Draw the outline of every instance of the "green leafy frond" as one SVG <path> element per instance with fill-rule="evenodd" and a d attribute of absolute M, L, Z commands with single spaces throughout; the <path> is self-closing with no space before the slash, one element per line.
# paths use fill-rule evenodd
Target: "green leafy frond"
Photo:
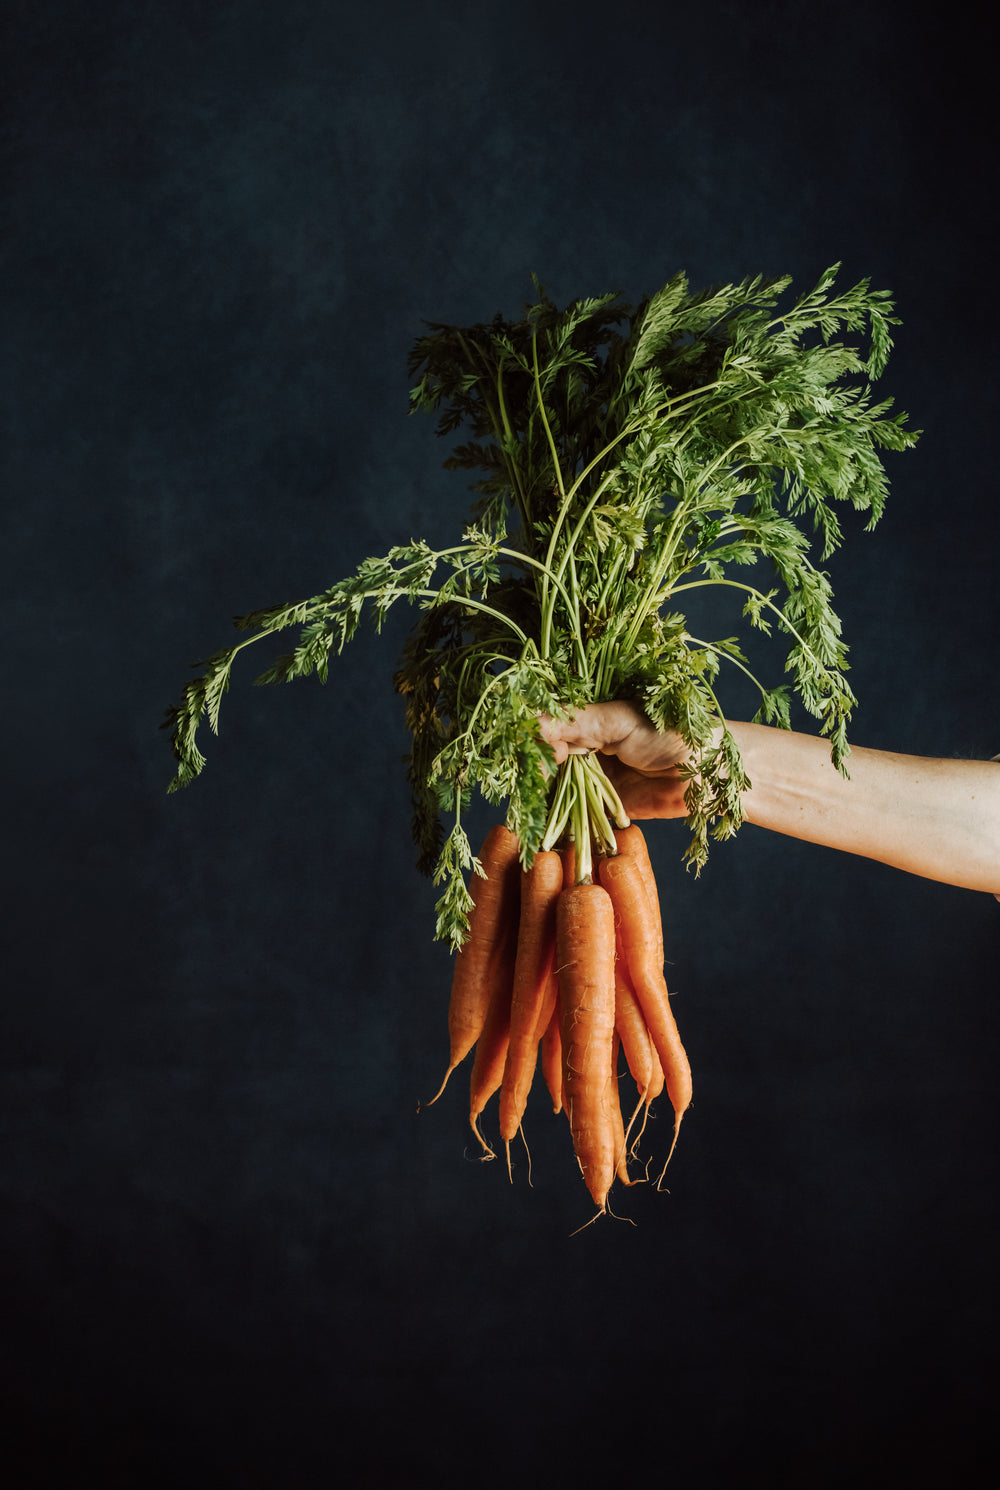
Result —
<path fill-rule="evenodd" d="M 616 291 L 557 305 L 538 280 L 519 320 L 503 316 L 465 327 L 428 322 L 409 353 L 410 409 L 432 414 L 438 434 L 456 437 L 444 467 L 473 474 L 474 505 L 460 542 L 439 551 L 418 540 L 395 546 L 317 596 L 253 612 L 235 622 L 245 639 L 207 659 L 166 717 L 177 767 L 171 791 L 201 772 L 200 726 L 216 731 L 238 651 L 282 631 L 298 632 L 293 646 L 258 675 L 264 684 L 328 674 L 330 659 L 352 639 L 365 614 L 378 630 L 399 599 L 417 611 L 395 678 L 412 743 L 407 765 L 420 867 L 442 884 L 438 933 L 455 946 L 464 936 L 469 900 L 465 876 L 476 869 L 461 820 L 474 791 L 505 808 L 528 864 L 544 835 L 557 773 L 537 718 L 615 696 L 638 699 L 656 727 L 678 731 L 700 763 L 688 773 L 689 861 L 699 867 L 711 841 L 737 829 L 743 767 L 719 701 L 733 670 L 752 681 L 761 696 L 756 719 L 787 729 L 794 705 L 815 717 L 839 768 L 847 770 L 847 728 L 855 702 L 827 562 L 848 537 L 854 511 L 874 525 L 883 514 L 889 489 L 881 452 L 907 450 L 918 437 L 888 399 L 874 400 L 871 384 L 884 372 L 897 322 L 891 297 L 863 280 L 841 289 L 837 264 L 788 304 L 789 277 L 761 275 L 693 291 L 680 271 L 633 307 Z M 677 604 L 695 588 L 739 598 L 744 635 L 703 642 L 690 634 Z M 776 685 L 756 678 L 751 644 L 760 632 L 786 638 L 785 681 Z"/>

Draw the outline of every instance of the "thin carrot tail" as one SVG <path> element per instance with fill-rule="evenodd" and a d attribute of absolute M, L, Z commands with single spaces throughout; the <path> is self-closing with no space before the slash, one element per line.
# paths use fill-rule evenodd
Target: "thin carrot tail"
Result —
<path fill-rule="evenodd" d="M 483 1150 L 480 1159 L 485 1162 L 496 1158 L 496 1152 L 490 1145 L 483 1135 L 478 1125 L 479 1113 L 473 1111 L 470 1115 L 470 1125 Z"/>
<path fill-rule="evenodd" d="M 649 1113 L 650 1103 L 647 1099 L 648 1086 L 640 1094 L 638 1102 L 633 1112 L 625 1133 L 625 1140 L 630 1158 L 638 1159 L 638 1147 L 644 1133 Z M 642 1122 L 638 1132 L 633 1140 L 629 1142 L 631 1133 L 639 1115 L 640 1108 L 643 1112 Z"/>
<path fill-rule="evenodd" d="M 658 1192 L 662 1190 L 662 1183 L 677 1144 L 677 1140 L 682 1119 L 684 1114 L 685 1109 L 675 1113 L 675 1121 L 673 1137 L 671 1146 L 661 1172 L 657 1181 L 656 1188 Z"/>
<path fill-rule="evenodd" d="M 525 1149 L 528 1165 L 528 1185 L 533 1188 L 532 1181 L 532 1170 L 530 1150 L 523 1132 L 523 1128 L 520 1124 L 517 1130 Z M 509 1182 L 513 1184 L 512 1166 L 510 1145 L 512 1140 L 505 1139 L 505 1152 Z M 477 1130 L 477 1135 L 482 1143 L 482 1136 Z"/>
<path fill-rule="evenodd" d="M 604 1203 L 589 1220 L 570 1233 L 571 1238 L 579 1234 L 593 1224 L 603 1216 L 608 1214 L 607 1206 Z"/>
<path fill-rule="evenodd" d="M 530 1151 L 523 1129 L 523 1126 L 519 1125 L 518 1131 L 525 1149 L 528 1163 L 528 1182 L 529 1188 L 533 1188 L 532 1179 L 532 1167 Z"/>
<path fill-rule="evenodd" d="M 433 1105 L 440 1097 L 443 1093 L 451 1075 L 456 1068 L 456 1064 L 454 1063 L 449 1065 L 446 1071 L 442 1082 L 438 1090 L 432 1098 L 424 1102 L 418 1102 L 417 1107 L 418 1114 L 425 1107 Z"/>
<path fill-rule="evenodd" d="M 623 1134 L 620 1140 L 616 1145 L 615 1166 L 615 1178 L 627 1189 L 637 1182 L 628 1172 L 628 1166 L 629 1151 Z"/>

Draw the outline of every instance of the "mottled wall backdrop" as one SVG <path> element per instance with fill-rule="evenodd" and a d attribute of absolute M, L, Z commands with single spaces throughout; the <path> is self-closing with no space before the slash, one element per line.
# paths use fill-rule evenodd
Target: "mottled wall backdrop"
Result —
<path fill-rule="evenodd" d="M 993 33 L 970 12 L 887 3 L 531 3 L 107 0 L 97 5 L 7 3 L 4 218 L 5 990 L 1 1001 L 2 1397 L 12 1485 L 177 1490 L 523 1483 L 650 1473 L 701 1485 L 962 1487 L 996 1408 L 997 902 L 747 829 L 694 881 L 681 869 L 682 824 L 651 825 L 678 1010 L 697 1084 L 666 1194 L 631 1191 L 611 1220 L 569 1237 L 590 1212 L 562 1123 L 531 1105 L 532 1185 L 470 1155 L 461 1081 L 417 1117 L 443 1071 L 449 958 L 431 939 L 434 890 L 413 870 L 401 708 L 390 682 L 407 617 L 352 643 L 328 681 L 253 691 L 254 661 L 237 674 L 205 776 L 185 794 L 165 796 L 172 762 L 158 723 L 197 660 L 229 642 L 231 616 L 318 590 L 397 541 L 449 541 L 468 499 L 428 421 L 407 418 L 406 353 L 426 320 L 467 322 L 519 311 L 535 271 L 557 301 L 616 288 L 635 300 L 683 267 L 695 285 L 788 270 L 803 290 L 833 261 L 894 291 L 903 323 L 884 384 L 924 434 L 916 452 L 890 459 L 893 500 L 875 535 L 856 525 L 830 569 L 852 654 L 856 742 L 927 754 L 986 756 L 998 751 L 994 311 L 995 177 L 986 108 Z"/>

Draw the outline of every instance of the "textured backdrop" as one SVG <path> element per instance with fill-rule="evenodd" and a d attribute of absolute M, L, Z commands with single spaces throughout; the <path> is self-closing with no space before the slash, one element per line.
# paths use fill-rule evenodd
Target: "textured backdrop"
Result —
<path fill-rule="evenodd" d="M 991 32 L 913 5 L 521 0 L 395 4 L 14 1 L 5 53 L 4 405 L 5 928 L 0 1077 L 0 1379 L 12 1485 L 167 1490 L 538 1483 L 641 1472 L 701 1485 L 962 1487 L 996 1406 L 997 902 L 747 829 L 694 881 L 681 869 L 682 825 L 651 824 L 677 1009 L 697 1092 L 663 1196 L 636 1189 L 619 1203 L 632 1219 L 569 1235 L 591 1212 L 564 1130 L 540 1100 L 528 1110 L 534 1180 L 472 1161 L 460 1077 L 433 1110 L 415 1113 L 443 1071 L 449 957 L 431 941 L 433 890 L 413 869 L 400 704 L 390 682 L 407 617 L 351 644 L 327 683 L 253 691 L 256 658 L 238 672 L 203 779 L 168 799 L 168 741 L 156 728 L 195 660 L 228 643 L 233 614 L 315 592 L 399 540 L 450 541 L 468 498 L 428 420 L 407 419 L 406 353 L 426 319 L 462 323 L 520 311 L 534 270 L 557 301 L 618 288 L 634 301 L 683 267 L 695 285 L 784 270 L 805 290 L 831 261 L 894 292 L 903 325 L 883 384 L 924 434 L 915 452 L 891 459 L 892 503 L 874 536 L 855 528 L 830 568 L 852 655 L 856 742 L 927 754 L 984 756 L 998 751 L 994 309 L 995 179 L 987 98 Z"/>

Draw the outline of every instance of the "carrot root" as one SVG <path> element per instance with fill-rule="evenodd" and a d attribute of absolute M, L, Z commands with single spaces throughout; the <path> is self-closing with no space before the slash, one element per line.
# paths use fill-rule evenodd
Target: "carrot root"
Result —
<path fill-rule="evenodd" d="M 478 1125 L 478 1118 L 479 1114 L 474 1114 L 470 1116 L 470 1126 L 480 1144 L 483 1151 L 479 1156 L 482 1162 L 487 1162 L 496 1158 L 497 1156 L 495 1151 L 488 1142 L 482 1133 Z"/>
<path fill-rule="evenodd" d="M 418 1113 L 424 1108 L 432 1105 L 440 1098 L 444 1091 L 451 1075 L 456 1068 L 456 1064 L 450 1064 L 447 1069 L 441 1084 L 438 1090 L 432 1098 L 423 1102 L 418 1101 L 417 1108 Z"/>
<path fill-rule="evenodd" d="M 437 1093 L 416 1110 L 438 1101 L 462 1058 L 475 1045 L 468 1118 L 484 1163 L 499 1156 L 480 1127 L 481 1114 L 493 1093 L 500 1091 L 500 1135 L 509 1183 L 514 1184 L 511 1142 L 520 1134 L 532 1186 L 532 1159 L 521 1124 L 536 1066 L 540 1063 L 555 1113 L 566 1112 L 578 1166 L 597 1210 L 572 1236 L 605 1214 L 616 1218 L 607 1198 L 616 1179 L 624 1187 L 650 1181 L 650 1159 L 643 1165 L 638 1152 L 655 1100 L 666 1086 L 674 1114 L 672 1141 L 655 1188 L 661 1192 L 691 1094 L 690 1067 L 678 1034 L 663 973 L 663 938 L 656 887 L 641 833 L 635 825 L 616 833 L 619 852 L 595 852 L 592 877 L 576 882 L 576 851 L 539 851 L 529 871 L 520 870 L 517 839 L 505 829 L 490 835 L 480 857 L 490 861 L 491 882 L 474 907 L 475 946 L 453 981 L 449 1023 L 452 1045 L 449 1064 Z M 619 1086 L 618 1053 L 622 1051 L 639 1098 L 625 1120 Z M 629 1161 L 641 1166 L 638 1175 L 629 1174 Z"/>

